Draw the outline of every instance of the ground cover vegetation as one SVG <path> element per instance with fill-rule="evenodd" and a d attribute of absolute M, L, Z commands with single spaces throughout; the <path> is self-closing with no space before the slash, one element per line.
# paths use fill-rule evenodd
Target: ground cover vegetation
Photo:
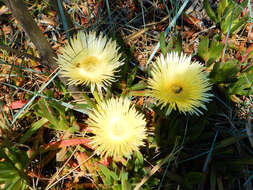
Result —
<path fill-rule="evenodd" d="M 252 4 L 251 0 L 222 0 L 218 1 L 206 0 L 193 1 L 159 0 L 155 1 L 147 0 L 113 0 L 0 0 L 0 171 L 0 189 L 16 190 L 37 189 L 110 189 L 114 190 L 183 189 L 213 190 L 252 189 L 253 168 L 252 95 L 253 68 L 252 63 L 253 55 Z"/>

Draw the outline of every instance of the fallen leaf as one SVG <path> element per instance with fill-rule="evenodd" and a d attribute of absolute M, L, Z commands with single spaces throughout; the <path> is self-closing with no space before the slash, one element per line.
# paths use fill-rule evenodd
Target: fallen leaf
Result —
<path fill-rule="evenodd" d="M 12 102 L 9 106 L 4 105 L 3 108 L 3 110 L 7 112 L 8 111 L 10 110 L 8 109 L 13 109 L 13 110 L 22 108 L 24 105 L 25 103 L 26 105 L 27 100 L 22 101 L 20 100 Z"/>

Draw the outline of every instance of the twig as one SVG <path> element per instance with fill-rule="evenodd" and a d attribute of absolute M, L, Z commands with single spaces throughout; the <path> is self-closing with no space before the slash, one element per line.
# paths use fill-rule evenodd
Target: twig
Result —
<path fill-rule="evenodd" d="M 56 56 L 49 43 L 46 38 L 41 31 L 38 26 L 33 19 L 32 15 L 29 12 L 27 8 L 24 4 L 23 0 L 4 0 L 5 3 L 11 11 L 13 15 L 22 27 L 39 52 L 41 60 L 41 64 L 48 66 L 51 70 L 55 70 L 57 67 L 56 63 L 54 59 Z"/>
<path fill-rule="evenodd" d="M 29 12 L 27 8 L 24 4 L 23 0 L 4 0 L 5 3 L 11 11 L 13 15 L 17 20 L 24 30 L 26 34 L 27 34 L 34 45 L 39 52 L 41 61 L 40 63 L 45 66 L 49 68 L 53 71 L 57 69 L 57 65 L 55 59 L 56 55 L 46 38 L 41 31 L 38 26 L 33 19 L 32 15 Z M 80 90 L 77 86 L 69 85 L 68 88 L 69 92 L 80 92 Z M 82 98 L 82 97 L 81 93 L 75 93 L 77 94 L 72 94 L 72 95 L 74 99 L 78 99 Z M 66 77 L 58 76 L 62 82 L 63 82 L 66 86 L 68 82 Z"/>

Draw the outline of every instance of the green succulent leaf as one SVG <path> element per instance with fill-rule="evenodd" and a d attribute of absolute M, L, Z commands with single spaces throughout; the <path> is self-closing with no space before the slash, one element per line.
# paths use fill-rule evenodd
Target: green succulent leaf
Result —
<path fill-rule="evenodd" d="M 48 122 L 48 119 L 44 118 L 41 118 L 40 120 L 32 124 L 32 125 L 21 138 L 19 142 L 22 143 L 26 142 L 35 132 L 45 124 Z"/>
<path fill-rule="evenodd" d="M 221 57 L 221 53 L 223 49 L 224 45 L 220 42 L 215 40 L 214 38 L 211 43 L 210 48 L 208 52 L 209 52 L 209 59 L 212 59 L 216 61 L 217 60 Z"/>
<path fill-rule="evenodd" d="M 165 40 L 165 36 L 164 32 L 161 32 L 160 37 L 160 47 L 163 55 L 165 56 L 167 54 L 168 50 L 168 48 L 166 46 Z"/>
<path fill-rule="evenodd" d="M 100 171 L 102 172 L 105 177 L 105 181 L 108 186 L 112 186 L 111 185 L 113 182 L 112 175 L 111 177 L 111 172 L 108 168 L 101 164 L 99 166 Z"/>
<path fill-rule="evenodd" d="M 239 32 L 246 24 L 249 19 L 248 15 L 244 15 L 243 17 L 234 21 L 232 26 L 231 27 L 231 31 L 230 29 L 231 34 L 234 34 Z"/>
<path fill-rule="evenodd" d="M 218 5 L 217 15 L 218 19 L 218 21 L 220 21 L 222 16 L 224 13 L 225 9 L 228 5 L 228 0 L 221 0 Z"/>
<path fill-rule="evenodd" d="M 18 172 L 13 166 L 10 162 L 0 162 L 0 181 L 4 181 L 9 180 L 16 177 L 17 175 L 18 177 Z"/>
<path fill-rule="evenodd" d="M 131 72 L 128 76 L 127 81 L 127 87 L 130 87 L 132 84 L 136 76 L 137 71 L 137 67 L 134 67 Z"/>
<path fill-rule="evenodd" d="M 245 26 L 246 25 L 249 18 L 247 14 L 245 14 L 242 18 L 241 15 L 242 11 L 244 10 L 241 8 L 246 6 L 246 1 L 242 1 L 244 2 L 239 5 L 241 6 L 236 6 L 236 3 L 230 1 L 228 5 L 226 6 L 222 15 L 220 23 L 221 31 L 226 34 L 228 32 L 230 24 L 231 24 L 230 34 L 235 34 L 241 30 L 243 26 Z M 226 3 L 227 2 L 223 3 L 226 4 Z"/>
<path fill-rule="evenodd" d="M 203 4 L 204 2 L 204 7 L 208 16 L 215 22 L 218 22 L 218 19 L 215 13 L 211 7 L 210 2 L 209 4 L 209 0 L 204 0 Z"/>
<path fill-rule="evenodd" d="M 205 36 L 207 37 L 202 38 L 199 44 L 198 49 L 198 55 L 205 61 L 206 65 L 206 66 L 210 66 L 213 62 L 217 60 L 221 57 L 221 53 L 223 49 L 224 45 L 220 42 L 217 40 L 217 36 L 213 36 L 212 39 L 211 44 L 209 41 L 209 36 Z M 209 46 L 210 44 L 210 48 Z"/>
<path fill-rule="evenodd" d="M 229 94 L 231 95 L 235 94 L 240 95 L 251 95 L 253 94 L 253 90 L 252 86 L 253 82 L 253 73 L 243 73 L 238 77 L 238 81 L 232 84 L 229 89 Z"/>
<path fill-rule="evenodd" d="M 178 52 L 179 55 L 183 50 L 182 43 L 182 39 L 180 35 L 178 35 L 176 41 L 175 47 L 175 51 Z"/>
<path fill-rule="evenodd" d="M 127 89 L 130 91 L 142 90 L 146 88 L 147 88 L 147 83 L 143 81 L 140 81 L 136 84 L 135 84 L 129 88 Z"/>
<path fill-rule="evenodd" d="M 6 155 L 4 156 L 6 157 L 5 161 L 0 162 L 0 185 L 2 181 L 3 184 L 4 182 L 4 189 L 15 190 L 19 189 L 20 190 L 26 190 L 29 186 L 27 182 L 27 178 L 24 172 L 24 167 L 23 169 L 22 163 L 25 165 L 27 165 L 22 162 L 25 162 L 27 160 L 22 156 L 16 157 L 20 154 L 17 152 L 15 154 L 14 150 L 9 150 L 8 148 L 4 148 L 3 150 L 5 153 L 1 152 Z M 19 157 L 20 161 L 16 159 L 18 159 Z M 24 153 L 22 154 L 25 155 Z"/>
<path fill-rule="evenodd" d="M 217 83 L 221 83 L 221 82 L 225 83 L 229 83 L 234 81 L 235 79 L 236 81 L 236 76 L 240 69 L 238 65 L 238 61 L 234 59 L 232 60 L 231 60 L 222 65 L 220 64 L 222 63 L 215 63 L 214 67 L 210 74 L 210 78 L 212 79 L 212 82 Z"/>
<path fill-rule="evenodd" d="M 206 62 L 208 61 L 209 57 L 208 53 L 209 47 L 209 37 L 207 36 L 203 38 L 202 38 L 199 44 L 198 49 L 198 55 Z"/>
<path fill-rule="evenodd" d="M 179 34 L 176 36 L 171 36 L 168 44 L 166 48 L 167 52 L 177 52 L 179 54 L 183 51 L 182 44 L 182 39 L 180 35 Z"/>
<path fill-rule="evenodd" d="M 57 103 L 52 101 L 48 102 L 43 99 L 41 99 L 34 108 L 35 109 L 35 113 L 43 118 L 47 118 L 51 125 L 48 125 L 48 127 L 56 130 L 60 130 L 63 131 L 68 129 L 69 128 L 69 124 L 67 120 L 66 119 L 65 111 L 65 107 L 64 107 Z"/>

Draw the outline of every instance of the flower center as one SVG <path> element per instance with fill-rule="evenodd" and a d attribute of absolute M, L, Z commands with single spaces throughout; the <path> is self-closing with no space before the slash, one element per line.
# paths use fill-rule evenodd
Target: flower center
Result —
<path fill-rule="evenodd" d="M 94 56 L 88 56 L 84 58 L 84 59 L 77 63 L 77 67 L 82 68 L 80 69 L 85 69 L 87 71 L 91 71 L 95 69 L 93 68 L 96 68 L 99 62 L 99 60 Z"/>
<path fill-rule="evenodd" d="M 172 85 L 171 87 L 172 91 L 176 94 L 180 94 L 183 90 L 183 88 L 179 85 Z"/>
<path fill-rule="evenodd" d="M 121 140 L 125 135 L 125 128 L 120 119 L 121 118 L 116 117 L 114 118 L 112 118 L 110 124 L 111 122 L 111 129 L 110 134 L 111 132 L 111 138 L 113 138 L 115 140 Z"/>
<path fill-rule="evenodd" d="M 119 137 L 122 136 L 122 131 L 123 133 L 124 129 L 123 130 L 119 123 L 118 123 L 116 124 L 112 127 L 112 135 L 115 136 Z"/>

